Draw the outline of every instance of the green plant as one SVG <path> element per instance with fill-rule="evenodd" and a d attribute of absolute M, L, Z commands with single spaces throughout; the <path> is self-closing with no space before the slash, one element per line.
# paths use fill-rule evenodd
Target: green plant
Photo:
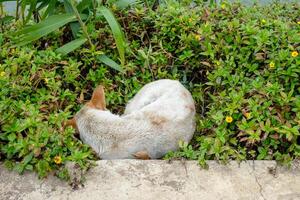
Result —
<path fill-rule="evenodd" d="M 167 154 L 166 159 L 183 158 L 197 160 L 202 166 L 206 166 L 206 160 L 217 160 L 225 162 L 232 159 L 237 160 L 253 159 L 276 160 L 286 164 L 300 156 L 299 124 L 300 120 L 299 84 L 300 46 L 299 4 L 289 4 L 274 3 L 266 7 L 256 5 L 251 7 L 223 2 L 221 6 L 213 6 L 198 4 L 189 7 L 188 1 L 182 2 L 170 1 L 169 4 L 162 3 L 154 11 L 142 4 L 137 4 L 134 9 L 112 10 L 121 24 L 129 42 L 126 51 L 126 62 L 123 67 L 123 73 L 107 68 L 99 58 L 100 55 L 107 63 L 112 60 L 105 60 L 104 54 L 113 60 L 118 59 L 119 55 L 110 25 L 102 22 L 103 16 L 95 14 L 95 20 L 99 23 L 86 23 L 86 28 L 92 41 L 102 41 L 94 44 L 95 50 L 83 45 L 81 49 L 76 49 L 66 57 L 54 51 L 65 43 L 66 33 L 72 34 L 66 27 L 50 33 L 32 45 L 10 48 L 11 39 L 9 31 L 3 31 L 0 55 L 0 83 L 2 87 L 0 91 L 0 159 L 9 167 L 14 168 L 20 172 L 27 169 L 36 170 L 42 178 L 50 171 L 56 172 L 59 177 L 67 177 L 64 166 L 67 161 L 75 161 L 85 168 L 90 167 L 91 161 L 96 159 L 91 150 L 73 135 L 74 129 L 61 130 L 61 123 L 79 110 L 85 99 L 89 99 L 94 87 L 100 83 L 105 86 L 108 109 L 121 114 L 125 105 L 143 85 L 154 80 L 163 78 L 178 79 L 192 92 L 197 108 L 197 128 L 194 138 L 190 144 L 179 142 L 181 150 Z M 14 29 L 20 25 L 16 23 L 5 23 L 4 30 Z"/>
<path fill-rule="evenodd" d="M 188 69 L 194 72 L 191 76 L 195 80 L 195 76 L 203 77 L 201 70 L 205 71 L 205 79 L 202 89 L 204 97 L 200 102 L 202 113 L 198 120 L 198 132 L 192 145 L 182 145 L 182 151 L 176 152 L 169 155 L 176 157 L 181 156 L 191 159 L 197 159 L 203 165 L 207 159 L 227 160 L 232 159 L 240 160 L 249 159 L 274 159 L 288 164 L 293 158 L 299 157 L 300 150 L 299 135 L 299 107 L 298 100 L 300 96 L 299 84 L 300 60 L 298 55 L 300 42 L 297 12 L 299 5 L 273 4 L 268 7 L 255 6 L 247 8 L 237 4 L 223 4 L 219 8 L 209 9 L 201 7 L 188 14 L 185 8 L 179 8 L 177 3 L 173 8 L 162 8 L 162 13 L 159 21 L 156 25 L 156 29 L 161 30 L 157 37 L 161 39 L 165 49 L 177 57 L 182 65 L 188 65 Z M 172 12 L 166 12 L 165 9 L 172 10 Z M 162 21 L 169 21 L 168 25 Z M 200 41 L 195 43 L 195 39 Z"/>
<path fill-rule="evenodd" d="M 25 45 L 41 38 L 68 24 L 70 24 L 74 39 L 56 50 L 65 55 L 73 51 L 88 41 L 91 49 L 95 49 L 94 42 L 91 40 L 85 23 L 96 23 L 95 19 L 96 15 L 103 15 L 106 20 L 109 24 L 112 30 L 113 35 L 115 39 L 122 67 L 125 63 L 125 37 L 119 25 L 111 11 L 105 6 L 99 5 L 96 1 L 84 0 L 77 4 L 74 0 L 64 0 L 63 2 L 65 9 L 64 13 L 59 12 L 55 14 L 53 11 L 63 5 L 57 0 L 45 1 L 41 2 L 36 0 L 25 0 L 16 3 L 18 9 L 19 4 L 30 5 L 26 19 L 24 23 L 25 24 L 30 20 L 31 16 L 35 13 L 39 19 L 40 14 L 43 8 L 47 8 L 44 12 L 42 22 L 30 26 L 18 31 L 14 34 L 15 38 L 15 42 L 17 46 Z M 116 67 L 118 64 L 111 60 L 106 56 L 104 55 L 99 57 L 99 60 L 103 60 L 103 62 L 117 70 L 121 70 L 120 66 Z M 118 1 L 117 4 L 122 4 L 122 6 L 127 6 L 134 2 L 130 1 L 124 1 Z M 83 33 L 83 37 L 81 36 L 79 26 Z M 90 16 L 90 10 L 93 14 L 93 17 Z M 110 60 L 109 63 L 105 60 Z"/>

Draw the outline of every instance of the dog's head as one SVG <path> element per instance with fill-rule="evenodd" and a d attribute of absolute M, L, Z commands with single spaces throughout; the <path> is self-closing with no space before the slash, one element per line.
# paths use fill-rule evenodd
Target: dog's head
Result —
<path fill-rule="evenodd" d="M 105 95 L 104 91 L 104 87 L 100 85 L 94 90 L 91 100 L 87 102 L 83 108 L 86 109 L 91 109 L 106 110 Z M 70 119 L 63 123 L 63 127 L 71 126 L 78 131 L 78 126 L 77 126 L 75 118 L 73 117 L 74 118 Z"/>

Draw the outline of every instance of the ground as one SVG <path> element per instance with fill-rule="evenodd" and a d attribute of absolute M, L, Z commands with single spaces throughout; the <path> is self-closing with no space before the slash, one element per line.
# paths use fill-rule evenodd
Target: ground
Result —
<path fill-rule="evenodd" d="M 276 166 L 276 162 L 272 161 L 249 161 L 239 164 L 236 162 L 232 162 L 227 165 L 223 165 L 209 160 L 209 170 L 201 169 L 195 161 L 174 161 L 170 163 L 166 161 L 158 160 L 141 161 L 139 160 L 115 160 L 113 161 L 103 160 L 97 162 L 97 166 L 89 171 L 85 176 L 86 180 L 83 185 L 79 185 L 76 189 L 72 189 L 66 182 L 62 182 L 57 178 L 50 176 L 46 179 L 38 180 L 34 173 L 27 173 L 21 176 L 0 167 L 0 196 L 4 199 L 90 199 L 107 199 L 111 200 L 118 199 L 208 199 L 231 199 L 273 199 L 300 199 L 300 169 L 297 163 L 290 168 Z"/>

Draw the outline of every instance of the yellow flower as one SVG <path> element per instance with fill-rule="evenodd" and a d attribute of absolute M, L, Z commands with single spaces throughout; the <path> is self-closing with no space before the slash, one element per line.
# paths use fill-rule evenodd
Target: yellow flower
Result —
<path fill-rule="evenodd" d="M 265 24 L 267 22 L 265 21 L 267 20 L 263 19 L 262 18 L 261 23 Z"/>
<path fill-rule="evenodd" d="M 275 68 L 275 63 L 273 61 L 269 63 L 269 66 L 271 69 Z"/>
<path fill-rule="evenodd" d="M 221 4 L 221 8 L 224 9 L 226 8 L 226 5 L 225 4 Z"/>
<path fill-rule="evenodd" d="M 54 162 L 57 164 L 61 164 L 62 160 L 60 156 L 55 156 L 54 158 Z"/>
<path fill-rule="evenodd" d="M 46 78 L 44 80 L 47 85 L 49 81 L 49 80 L 50 79 Z"/>
<path fill-rule="evenodd" d="M 192 22 L 194 20 L 191 18 L 189 18 L 189 22 Z"/>
<path fill-rule="evenodd" d="M 300 25 L 300 21 L 299 21 L 296 23 Z"/>
<path fill-rule="evenodd" d="M 245 116 L 248 120 L 251 116 L 251 113 L 246 112 L 245 115 Z"/>
<path fill-rule="evenodd" d="M 231 123 L 233 120 L 234 119 L 230 116 L 226 116 L 226 119 L 225 119 L 227 123 Z"/>
<path fill-rule="evenodd" d="M 114 12 L 115 11 L 117 10 L 117 7 L 114 3 L 111 8 Z"/>
<path fill-rule="evenodd" d="M 291 54 L 292 57 L 297 57 L 299 53 L 297 51 L 293 51 Z"/>
<path fill-rule="evenodd" d="M 198 34 L 199 35 L 195 35 L 195 39 L 197 40 L 201 40 L 201 36 Z"/>
<path fill-rule="evenodd" d="M 1 77 L 5 76 L 6 74 L 3 70 L 0 74 Z"/>

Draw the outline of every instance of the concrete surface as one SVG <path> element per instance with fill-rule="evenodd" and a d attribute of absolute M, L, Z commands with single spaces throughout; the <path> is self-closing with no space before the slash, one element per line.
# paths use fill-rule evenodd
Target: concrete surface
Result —
<path fill-rule="evenodd" d="M 170 165 L 167 161 L 157 160 L 142 161 L 138 160 L 125 160 L 103 161 L 97 161 L 98 166 L 92 169 L 85 175 L 86 181 L 83 188 L 81 185 L 78 190 L 73 190 L 69 185 L 52 176 L 42 180 L 38 180 L 37 176 L 33 173 L 27 173 L 22 176 L 18 175 L 14 172 L 10 172 L 0 166 L 0 200 L 13 199 L 35 199 L 39 200 L 58 199 L 82 199 L 86 200 L 95 199 L 103 200 L 126 199 L 134 200 L 151 199 L 159 200 L 170 199 L 194 199 L 217 200 L 215 199 L 246 200 L 250 199 L 257 200 L 261 199 L 280 200 L 296 200 L 300 199 L 300 171 L 299 164 L 295 164 L 290 170 L 282 167 L 276 167 L 276 163 L 272 161 L 250 161 L 239 164 L 234 162 L 224 166 L 213 161 L 209 161 L 209 170 L 200 169 L 196 161 L 173 161 Z"/>

